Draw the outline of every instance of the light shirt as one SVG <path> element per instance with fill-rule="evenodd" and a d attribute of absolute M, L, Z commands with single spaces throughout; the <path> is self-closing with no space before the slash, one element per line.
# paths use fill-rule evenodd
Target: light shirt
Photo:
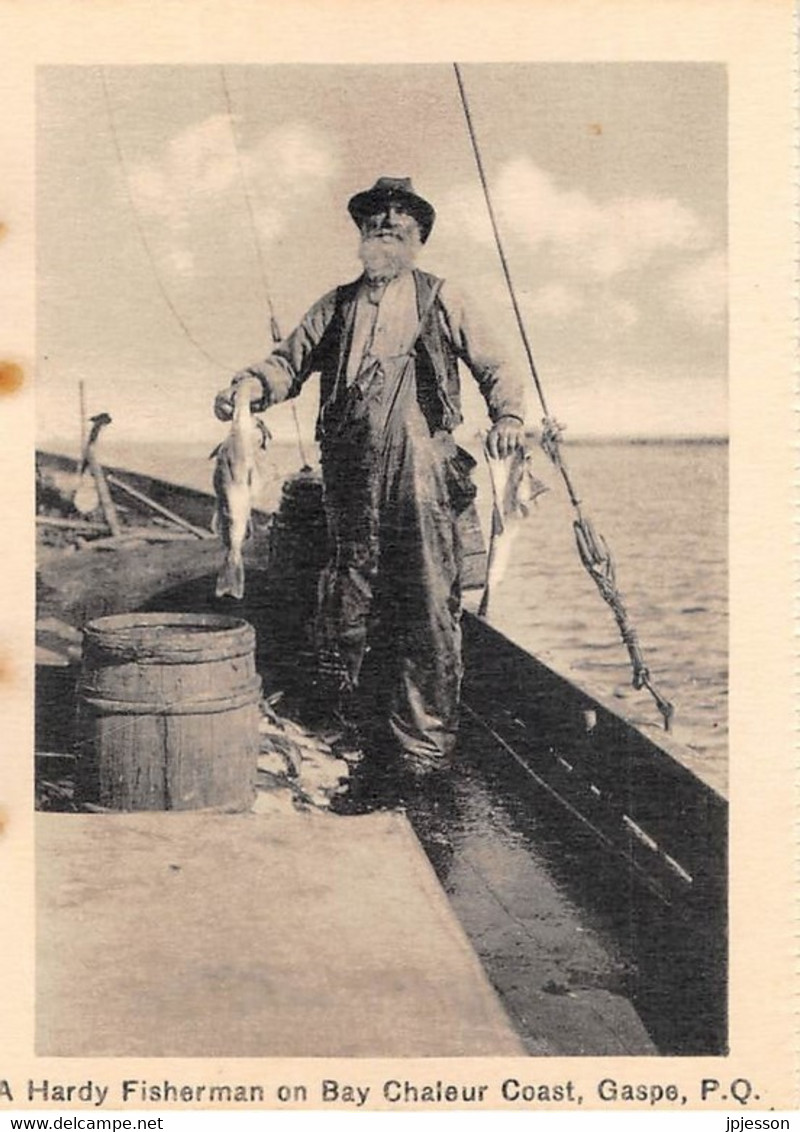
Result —
<path fill-rule="evenodd" d="M 352 338 L 346 369 L 347 384 L 351 384 L 361 369 L 375 359 L 386 364 L 390 359 L 406 355 L 412 347 L 419 322 L 415 284 L 412 272 L 406 271 L 382 285 L 370 285 L 365 279 L 357 298 Z"/>

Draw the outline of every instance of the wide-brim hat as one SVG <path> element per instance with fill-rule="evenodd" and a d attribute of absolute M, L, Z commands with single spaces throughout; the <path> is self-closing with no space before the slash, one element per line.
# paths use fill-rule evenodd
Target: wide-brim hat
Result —
<path fill-rule="evenodd" d="M 435 220 L 435 211 L 431 204 L 415 193 L 410 178 L 380 177 L 372 188 L 354 195 L 348 202 L 348 209 L 355 223 L 360 226 L 364 219 L 392 203 L 400 205 L 414 217 L 419 225 L 422 243 L 427 240 Z"/>

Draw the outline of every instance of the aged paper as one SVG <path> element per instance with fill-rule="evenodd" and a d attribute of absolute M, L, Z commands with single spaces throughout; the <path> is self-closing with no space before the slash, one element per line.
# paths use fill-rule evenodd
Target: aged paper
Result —
<path fill-rule="evenodd" d="M 260 1108 L 427 1110 L 791 1109 L 797 1105 L 793 532 L 792 18 L 788 3 L 262 4 L 0 3 L 2 183 L 0 187 L 0 348 L 7 577 L 1 598 L 0 684 L 6 740 L 0 816 L 5 1011 L 0 1036 L 0 1109 Z M 585 748 L 610 702 L 658 752 L 614 728 L 628 781 L 628 856 L 604 842 L 603 822 L 566 795 L 549 820 L 507 783 L 469 771 L 457 791 L 458 840 L 409 823 L 402 808 L 350 818 L 290 806 L 259 815 L 34 813 L 34 753 L 58 755 L 58 727 L 34 734 L 34 680 L 58 702 L 58 652 L 79 645 L 40 570 L 38 611 L 50 617 L 34 657 L 37 551 L 34 488 L 52 487 L 35 449 L 79 457 L 81 425 L 108 411 L 107 463 L 210 492 L 208 453 L 224 434 L 211 403 L 235 372 L 269 352 L 271 315 L 285 333 L 317 298 L 359 273 L 348 199 L 385 176 L 412 178 L 414 199 L 435 204 L 436 222 L 421 265 L 470 291 L 529 387 L 525 423 L 537 431 L 543 414 L 568 423 L 566 459 L 624 547 L 626 525 L 654 524 L 644 550 L 668 529 L 674 561 L 617 558 L 642 643 L 678 710 L 673 736 L 662 736 L 656 704 L 613 685 L 593 690 L 607 648 L 586 668 L 582 606 L 518 572 L 498 583 L 494 624 L 517 643 L 508 648 L 470 619 L 467 646 L 498 682 L 488 701 L 521 690 L 505 722 L 524 730 L 529 695 L 560 705 L 567 686 L 524 659 L 537 653 L 597 699 L 596 709 L 576 691 L 577 753 L 543 736 L 540 755 L 557 746 L 561 779 L 585 770 Z M 268 505 L 276 505 L 283 475 L 314 459 L 315 388 L 266 414 L 274 444 Z M 457 78 L 461 78 L 502 241 L 547 398 L 544 414 L 534 393 L 482 192 Z M 143 572 L 113 589 L 114 566 L 70 605 L 89 614 L 159 606 Z M 495 719 L 468 670 L 464 711 L 498 751 L 517 750 Z M 647 578 L 681 570 L 674 633 Z M 465 447 L 487 423 L 480 398 L 464 379 Z M 613 751 L 595 748 L 596 782 L 613 773 Z M 101 501 L 48 530 L 95 520 Z M 186 742 L 194 751 L 212 732 L 204 723 Z M 564 487 L 550 466 L 545 501 Z M 613 618 L 591 590 L 617 649 Z M 559 654 L 564 634 L 575 633 L 574 655 Z M 54 718 L 72 726 L 72 702 Z"/>

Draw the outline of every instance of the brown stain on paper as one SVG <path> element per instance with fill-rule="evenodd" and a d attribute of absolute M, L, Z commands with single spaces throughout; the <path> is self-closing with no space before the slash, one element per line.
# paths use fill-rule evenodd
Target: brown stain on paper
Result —
<path fill-rule="evenodd" d="M 21 366 L 13 362 L 0 360 L 0 394 L 4 394 L 9 395 L 17 392 L 24 385 L 24 372 Z"/>
<path fill-rule="evenodd" d="M 18 391 L 24 384 L 24 371 L 18 364 L 7 360 L 0 360 L 0 394 L 12 394 Z M 8 225 L 0 220 L 0 242 L 8 234 Z"/>
<path fill-rule="evenodd" d="M 0 687 L 9 685 L 14 682 L 14 671 L 11 663 L 6 656 L 0 654 Z M 5 806 L 0 803 L 0 837 L 5 834 L 9 821 L 9 813 Z"/>

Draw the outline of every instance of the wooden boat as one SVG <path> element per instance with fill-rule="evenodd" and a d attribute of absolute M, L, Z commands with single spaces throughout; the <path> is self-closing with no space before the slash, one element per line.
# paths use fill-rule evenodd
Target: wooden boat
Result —
<path fill-rule="evenodd" d="M 464 612 L 465 679 L 455 805 L 444 839 L 441 821 L 422 809 L 412 815 L 413 824 L 463 925 L 531 1052 L 718 1054 L 726 1049 L 726 910 L 727 802 L 689 767 L 691 755 L 632 726 L 613 709 L 514 644 L 477 616 Z M 103 614 L 143 610 L 231 611 L 213 596 L 213 578 L 221 555 L 217 541 L 206 537 L 214 502 L 208 495 L 145 476 L 110 468 L 112 489 L 138 536 L 88 540 L 69 551 L 41 553 L 38 572 L 37 750 L 43 774 L 66 773 L 77 743 L 63 704 L 74 691 L 79 631 L 86 621 Z M 270 557 L 291 534 L 291 524 L 320 522 L 312 509 L 306 514 L 259 515 L 248 551 L 248 594 L 237 610 L 257 628 L 259 666 L 267 690 L 307 679 L 308 665 L 298 631 L 303 603 L 312 601 L 322 542 L 309 536 L 290 582 L 270 571 Z M 157 516 L 159 507 L 184 519 L 186 538 L 148 538 L 145 513 Z M 43 453 L 37 458 L 41 482 L 55 486 L 75 475 L 74 461 Z M 531 1036 L 531 1016 L 549 1012 L 557 1033 L 561 1018 L 572 1018 L 566 1030 L 543 1051 Z M 585 954 L 574 950 L 576 939 L 591 942 Z M 310 485 L 314 476 L 304 471 L 296 481 Z"/>

